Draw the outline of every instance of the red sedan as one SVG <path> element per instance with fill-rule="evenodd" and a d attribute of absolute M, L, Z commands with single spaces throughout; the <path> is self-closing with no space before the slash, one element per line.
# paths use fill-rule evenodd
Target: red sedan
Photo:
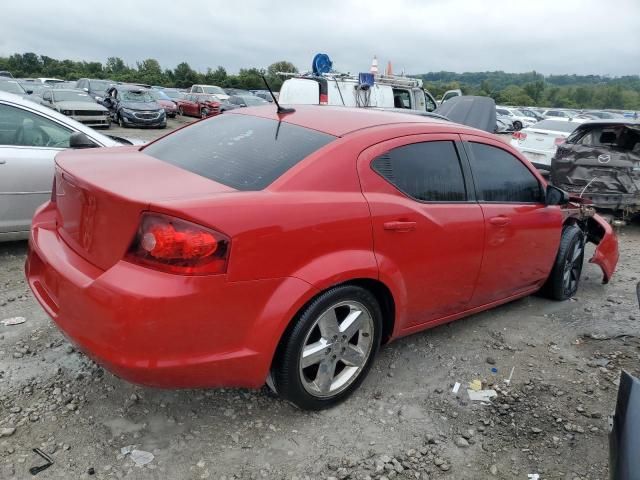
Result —
<path fill-rule="evenodd" d="M 185 98 L 176 101 L 178 110 L 178 114 L 186 116 L 192 116 L 201 118 L 205 118 L 217 115 L 221 112 L 220 107 L 220 103 L 214 95 L 198 94 L 187 94 Z"/>
<path fill-rule="evenodd" d="M 398 113 L 319 106 L 300 106 L 285 116 L 269 106 L 243 109 L 193 124 L 143 147 L 66 151 L 58 155 L 53 196 L 34 216 L 26 271 L 29 283 L 39 302 L 73 343 L 115 374 L 136 383 L 169 388 L 229 386 L 260 387 L 267 381 L 279 394 L 304 409 L 322 409 L 345 399 L 365 379 L 380 344 L 499 305 L 543 289 L 550 297 L 563 301 L 578 290 L 586 240 L 599 244 L 591 261 L 602 267 L 605 283 L 612 275 L 618 259 L 617 240 L 609 225 L 578 200 L 547 184 L 524 157 L 492 135 L 446 121 Z"/>

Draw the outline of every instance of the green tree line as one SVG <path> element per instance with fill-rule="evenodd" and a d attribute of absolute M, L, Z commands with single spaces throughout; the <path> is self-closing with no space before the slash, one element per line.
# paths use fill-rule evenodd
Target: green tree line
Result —
<path fill-rule="evenodd" d="M 284 78 L 276 72 L 297 72 L 296 68 L 291 62 L 281 61 L 272 64 L 267 68 L 241 68 L 237 74 L 228 74 L 224 67 L 219 66 L 215 69 L 208 68 L 205 73 L 196 71 L 186 62 L 182 62 L 172 69 L 163 69 L 156 59 L 147 59 L 137 62 L 135 66 L 127 65 L 120 57 L 109 57 L 105 63 L 67 60 L 59 60 L 46 56 L 29 52 L 22 54 L 17 53 L 7 57 L 0 57 L 0 70 L 8 70 L 15 78 L 53 77 L 68 80 L 75 80 L 81 78 L 91 78 L 110 79 L 115 81 L 140 83 L 170 87 L 186 88 L 198 83 L 246 89 L 265 89 L 261 75 L 265 75 L 274 90 L 279 90 Z"/>
<path fill-rule="evenodd" d="M 606 109 L 640 110 L 640 76 L 636 75 L 631 76 L 613 77 L 594 75 L 554 75 L 544 76 L 535 72 L 519 73 L 497 72 L 467 72 L 459 74 L 452 72 L 432 72 L 414 76 L 423 79 L 426 88 L 437 98 L 447 90 L 460 88 L 465 95 L 480 95 L 491 96 L 498 104 L 525 106 Z"/>
<path fill-rule="evenodd" d="M 499 104 L 555 107 L 640 110 L 640 75 L 613 77 L 597 75 L 554 75 L 544 76 L 533 71 L 524 73 L 488 72 L 471 72 L 459 73 L 442 71 L 422 74 L 414 76 L 423 79 L 426 88 L 436 97 L 441 96 L 446 90 L 460 88 L 464 94 L 492 96 Z M 201 72 L 195 70 L 185 61 L 171 69 L 163 68 L 156 59 L 146 59 L 129 66 L 120 57 L 109 57 L 105 63 L 54 59 L 50 57 L 29 52 L 22 54 L 18 53 L 5 57 L 0 57 L 0 70 L 8 70 L 16 77 L 53 77 L 71 80 L 85 77 L 110 79 L 116 81 L 141 83 L 171 87 L 187 88 L 196 83 L 212 84 L 221 86 L 248 89 L 261 89 L 265 87 L 260 75 L 265 75 L 274 90 L 279 90 L 284 78 L 276 72 L 298 72 L 297 68 L 288 61 L 276 62 L 266 68 L 241 68 L 237 74 L 229 74 L 223 66 Z"/>

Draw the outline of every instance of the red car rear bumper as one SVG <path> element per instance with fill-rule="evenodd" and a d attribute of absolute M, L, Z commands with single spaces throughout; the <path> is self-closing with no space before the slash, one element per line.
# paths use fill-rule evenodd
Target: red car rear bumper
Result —
<path fill-rule="evenodd" d="M 309 284 L 294 278 L 287 278 L 237 282 L 228 282 L 225 275 L 186 277 L 154 271 L 122 261 L 105 271 L 100 270 L 70 249 L 58 235 L 55 228 L 54 210 L 45 206 L 34 217 L 30 241 L 30 249 L 25 268 L 29 284 L 36 298 L 72 343 L 105 368 L 126 380 L 145 385 L 170 388 L 187 388 L 225 386 L 258 387 L 264 384 L 278 340 L 290 317 L 291 298 L 304 298 L 311 293 Z"/>

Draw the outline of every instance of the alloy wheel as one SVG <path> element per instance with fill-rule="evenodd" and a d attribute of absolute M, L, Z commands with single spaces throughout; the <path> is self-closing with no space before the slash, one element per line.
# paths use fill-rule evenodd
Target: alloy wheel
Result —
<path fill-rule="evenodd" d="M 576 292 L 581 273 L 583 258 L 583 247 L 580 241 L 574 243 L 574 245 L 565 262 L 563 273 L 563 287 L 567 295 L 571 296 Z"/>
<path fill-rule="evenodd" d="M 350 300 L 337 303 L 326 310 L 319 316 L 308 333 L 304 342 L 299 361 L 299 369 L 300 379 L 305 390 L 310 394 L 317 397 L 330 397 L 342 392 L 351 385 L 363 370 L 372 351 L 373 344 L 374 322 L 370 312 L 363 304 Z"/>

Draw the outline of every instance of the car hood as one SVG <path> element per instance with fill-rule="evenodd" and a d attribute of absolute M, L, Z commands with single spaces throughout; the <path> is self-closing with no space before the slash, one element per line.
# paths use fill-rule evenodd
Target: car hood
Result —
<path fill-rule="evenodd" d="M 163 108 L 156 102 L 142 102 L 124 101 L 120 101 L 119 105 L 124 108 L 132 110 L 142 110 L 146 111 L 151 110 L 160 110 Z"/>
<path fill-rule="evenodd" d="M 450 99 L 436 109 L 435 112 L 446 117 L 452 121 L 461 124 L 482 130 L 490 133 L 494 133 L 496 128 L 496 107 L 495 102 L 491 97 L 475 96 L 458 96 Z"/>
<path fill-rule="evenodd" d="M 61 101 L 59 102 L 55 102 L 56 107 L 63 110 L 87 110 L 102 111 L 107 112 L 108 110 L 103 106 L 99 104 L 95 103 L 86 102 L 78 101 Z"/>

